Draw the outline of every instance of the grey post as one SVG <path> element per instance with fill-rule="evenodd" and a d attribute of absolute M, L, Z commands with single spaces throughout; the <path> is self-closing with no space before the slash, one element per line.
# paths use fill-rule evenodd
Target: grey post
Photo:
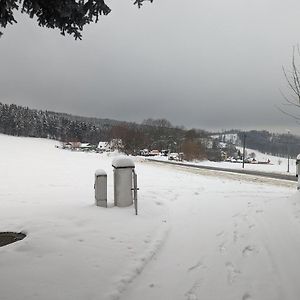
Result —
<path fill-rule="evenodd" d="M 97 169 L 95 173 L 95 186 L 94 184 L 95 192 L 95 202 L 96 206 L 105 207 L 107 207 L 107 174 L 104 170 L 100 169 Z"/>
<path fill-rule="evenodd" d="M 114 202 L 115 206 L 121 207 L 125 207 L 129 206 L 133 204 L 133 193 L 132 189 L 133 185 L 133 171 L 135 167 L 133 160 L 128 157 L 124 156 L 122 157 L 118 157 L 113 160 L 112 165 L 114 168 Z"/>
<path fill-rule="evenodd" d="M 296 159 L 296 177 L 298 177 L 297 188 L 298 191 L 300 188 L 300 175 L 299 177 L 300 173 L 300 155 L 299 153 Z"/>
<path fill-rule="evenodd" d="M 133 177 L 133 189 L 132 187 L 133 193 L 133 197 L 135 210 L 135 214 L 138 215 L 138 203 L 137 192 L 139 189 L 137 186 L 137 173 L 136 175 L 135 170 L 132 171 Z"/>

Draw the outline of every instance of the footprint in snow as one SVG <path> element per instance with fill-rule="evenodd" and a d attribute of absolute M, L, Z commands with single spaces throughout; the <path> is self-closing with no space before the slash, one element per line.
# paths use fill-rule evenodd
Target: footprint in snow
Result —
<path fill-rule="evenodd" d="M 226 245 L 225 247 L 226 242 L 223 242 L 223 243 L 219 245 L 219 251 L 222 255 L 226 250 Z"/>
<path fill-rule="evenodd" d="M 173 198 L 170 199 L 171 202 L 172 200 L 172 202 L 177 200 L 179 195 L 177 194 L 175 194 Z"/>
<path fill-rule="evenodd" d="M 250 245 L 246 246 L 243 250 L 242 253 L 244 257 L 250 255 L 255 252 L 256 252 L 256 248 L 254 246 Z"/>
<path fill-rule="evenodd" d="M 252 298 L 250 294 L 246 293 L 245 293 L 242 298 L 242 300 L 251 300 Z"/>
<path fill-rule="evenodd" d="M 198 300 L 198 298 L 196 294 L 197 289 L 200 288 L 201 284 L 201 279 L 200 281 L 196 281 L 189 291 L 186 293 L 185 294 L 186 298 L 187 296 L 187 300 Z"/>
<path fill-rule="evenodd" d="M 203 261 L 199 261 L 199 262 L 189 268 L 188 267 L 188 272 L 192 271 L 200 267 L 204 268 L 205 267 L 202 262 Z"/>
<path fill-rule="evenodd" d="M 191 293 L 189 294 L 187 294 L 187 300 L 198 300 L 197 296 L 195 294 Z"/>
<path fill-rule="evenodd" d="M 233 284 L 237 277 L 241 274 L 240 270 L 236 269 L 232 263 L 231 262 L 227 262 L 226 265 L 227 270 L 228 274 L 227 276 L 227 280 L 230 285 Z"/>
<path fill-rule="evenodd" d="M 233 233 L 233 242 L 236 243 L 238 239 L 238 233 L 235 229 Z"/>
<path fill-rule="evenodd" d="M 232 216 L 234 218 L 241 216 L 240 215 L 240 213 L 237 213 Z"/>

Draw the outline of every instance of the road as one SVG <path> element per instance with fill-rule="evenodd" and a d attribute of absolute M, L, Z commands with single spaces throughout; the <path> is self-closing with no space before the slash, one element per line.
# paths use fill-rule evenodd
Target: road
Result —
<path fill-rule="evenodd" d="M 152 160 L 147 160 L 149 161 L 162 164 L 166 164 L 178 166 L 182 166 L 191 168 L 216 171 L 233 173 L 240 174 L 252 175 L 254 176 L 265 177 L 274 179 L 278 179 L 292 181 L 296 182 L 297 181 L 297 177 L 293 175 L 279 174 L 280 173 L 265 172 L 249 170 L 241 169 L 235 169 L 223 168 L 208 166 L 195 165 L 190 163 L 177 162 L 169 161 L 164 161 L 156 160 L 150 159 Z"/>

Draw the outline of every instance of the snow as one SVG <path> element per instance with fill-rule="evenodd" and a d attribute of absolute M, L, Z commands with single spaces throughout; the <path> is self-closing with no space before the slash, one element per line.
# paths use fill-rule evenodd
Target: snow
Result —
<path fill-rule="evenodd" d="M 97 169 L 95 172 L 95 176 L 106 176 L 107 174 L 107 172 L 105 170 L 101 169 Z"/>
<path fill-rule="evenodd" d="M 131 158 L 124 156 L 117 156 L 119 157 L 115 157 L 112 162 L 112 166 L 115 168 L 126 168 L 126 167 L 130 168 L 134 168 L 135 166 L 134 162 Z"/>
<path fill-rule="evenodd" d="M 228 143 L 228 142 L 233 144 L 236 145 L 241 143 L 237 133 L 226 133 L 224 134 L 220 134 L 212 135 L 211 137 L 215 139 L 220 139 L 221 136 L 222 140 L 222 141 Z"/>
<path fill-rule="evenodd" d="M 203 299 L 207 300 L 258 299 L 270 300 L 279 299 L 299 300 L 300 291 L 299 281 L 300 269 L 299 253 L 300 249 L 300 195 L 296 190 L 296 183 L 238 174 L 220 173 L 208 170 L 196 170 L 181 166 L 157 165 L 139 158 L 134 158 L 139 186 L 139 215 L 135 216 L 133 207 L 123 208 L 113 207 L 113 179 L 112 157 L 107 154 L 73 152 L 55 148 L 55 141 L 29 138 L 22 138 L 0 135 L 0 182 L 0 231 L 27 232 L 27 237 L 23 240 L 0 248 L 0 300 L 50 299 L 62 300 L 103 299 L 142 300 L 153 299 Z M 100 168 L 108 172 L 108 208 L 96 207 L 94 203 L 94 173 Z"/>

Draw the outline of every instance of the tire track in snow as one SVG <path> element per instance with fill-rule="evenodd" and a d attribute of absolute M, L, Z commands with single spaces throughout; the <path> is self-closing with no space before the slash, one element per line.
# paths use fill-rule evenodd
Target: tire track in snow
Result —
<path fill-rule="evenodd" d="M 160 250 L 162 248 L 168 237 L 171 227 L 165 223 L 164 228 L 157 235 L 149 244 L 149 247 L 145 251 L 137 260 L 129 270 L 127 270 L 114 285 L 113 291 L 109 293 L 107 299 L 112 300 L 119 300 L 124 292 L 125 292 L 129 284 L 130 284 L 142 273 L 146 266 L 155 256 Z"/>

